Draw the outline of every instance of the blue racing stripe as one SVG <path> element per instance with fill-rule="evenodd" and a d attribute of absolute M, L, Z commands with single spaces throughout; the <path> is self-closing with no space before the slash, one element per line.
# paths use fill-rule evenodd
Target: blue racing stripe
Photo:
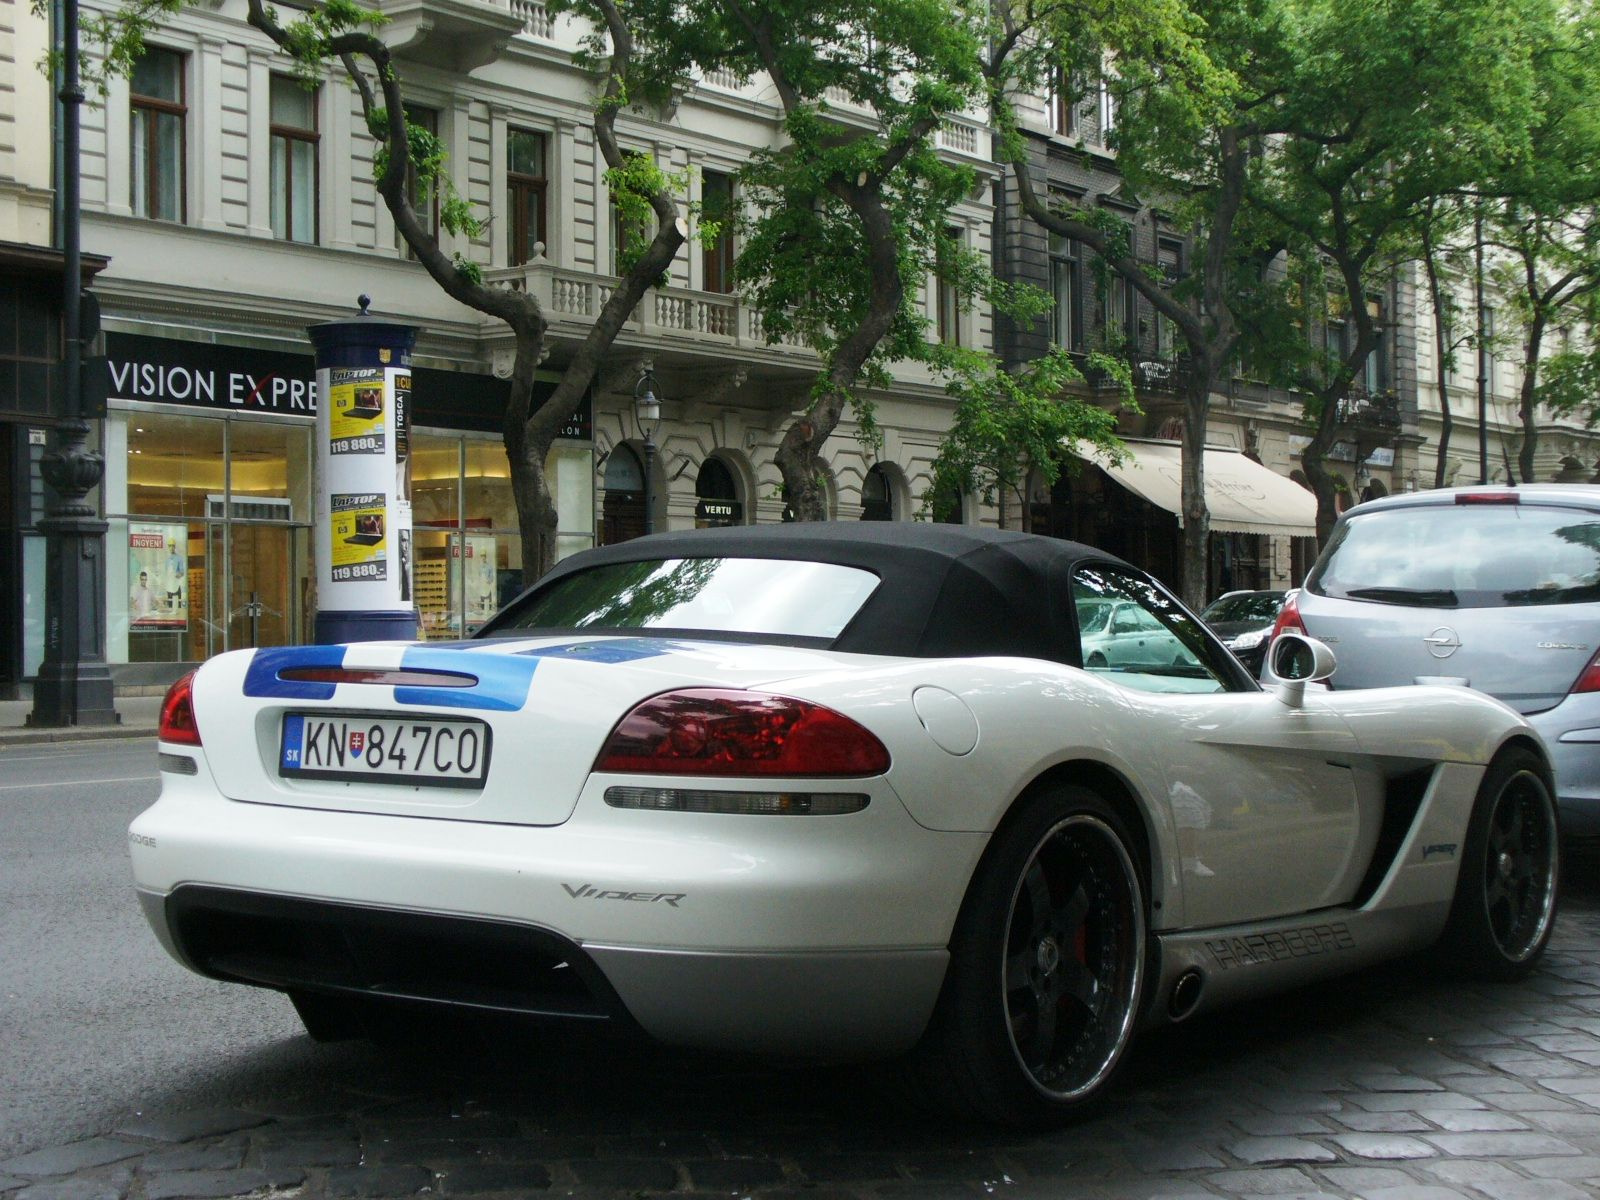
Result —
<path fill-rule="evenodd" d="M 561 658 L 589 662 L 610 664 L 631 662 L 660 656 L 685 649 L 681 643 L 655 638 L 617 638 L 603 641 L 571 643 L 516 652 L 518 656 L 537 658 Z"/>
<path fill-rule="evenodd" d="M 292 667 L 342 667 L 346 647 L 342 645 L 312 645 L 308 646 L 257 649 L 251 661 L 244 681 L 244 695 L 252 697 L 282 699 L 328 700 L 333 698 L 337 684 L 297 680 L 285 681 L 278 678 L 280 670 Z"/>
<path fill-rule="evenodd" d="M 470 688 L 440 687 L 395 687 L 394 698 L 397 703 L 434 708 L 452 708 L 494 711 L 520 711 L 526 704 L 537 662 L 521 656 L 496 653 L 469 653 L 433 646 L 415 646 L 405 650 L 400 669 L 436 670 L 471 674 L 477 678 L 477 684 Z"/>

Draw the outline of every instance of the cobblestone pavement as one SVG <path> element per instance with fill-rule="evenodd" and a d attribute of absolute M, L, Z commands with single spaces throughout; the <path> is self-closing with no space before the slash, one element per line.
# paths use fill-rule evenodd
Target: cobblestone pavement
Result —
<path fill-rule="evenodd" d="M 545 1046 L 506 1031 L 432 1046 L 329 1048 L 326 1086 L 316 1095 L 265 1096 L 244 1108 L 137 1112 L 101 1136 L 0 1161 L 3 1200 L 165 1200 L 250 1194 L 265 1198 L 533 1195 L 623 1198 L 745 1196 L 766 1200 L 866 1200 L 974 1198 L 1358 1197 L 1371 1200 L 1565 1200 L 1600 1196 L 1600 850 L 1582 846 L 1568 857 L 1568 897 L 1546 962 L 1528 982 L 1492 987 L 1443 982 L 1425 963 L 1404 964 L 1191 1023 L 1142 1041 L 1112 1102 L 1094 1118 L 1058 1132 L 1030 1134 L 948 1126 L 911 1111 L 882 1084 L 882 1073 L 723 1062 L 570 1041 Z"/>

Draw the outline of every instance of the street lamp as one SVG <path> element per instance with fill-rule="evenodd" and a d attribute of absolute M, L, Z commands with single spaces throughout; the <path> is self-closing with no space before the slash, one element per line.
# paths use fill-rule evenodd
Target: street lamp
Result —
<path fill-rule="evenodd" d="M 655 379 L 651 363 L 647 361 L 642 364 L 641 373 L 634 390 L 635 417 L 643 444 L 644 456 L 644 532 L 648 535 L 654 531 L 651 489 L 651 472 L 655 449 L 654 436 L 659 427 L 661 417 L 660 402 L 654 391 Z"/>

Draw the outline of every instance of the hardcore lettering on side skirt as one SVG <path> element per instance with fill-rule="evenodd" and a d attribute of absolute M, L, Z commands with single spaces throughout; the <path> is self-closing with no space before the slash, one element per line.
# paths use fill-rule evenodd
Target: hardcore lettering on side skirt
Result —
<path fill-rule="evenodd" d="M 1219 967 L 1223 970 L 1350 949 L 1355 946 L 1355 940 L 1347 925 L 1339 922 L 1279 932 L 1211 940 L 1205 944 Z"/>
<path fill-rule="evenodd" d="M 678 907 L 678 902 L 686 897 L 686 893 L 666 893 L 618 890 L 601 890 L 590 884 L 570 885 L 563 882 L 562 887 L 572 899 L 616 900 L 648 903 L 663 902 L 674 908 Z"/>

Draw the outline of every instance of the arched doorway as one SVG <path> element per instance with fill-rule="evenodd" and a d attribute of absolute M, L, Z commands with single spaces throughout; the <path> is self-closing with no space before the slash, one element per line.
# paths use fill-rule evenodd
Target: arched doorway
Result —
<path fill-rule="evenodd" d="M 697 528 L 733 526 L 744 524 L 743 507 L 737 480 L 727 464 L 711 456 L 702 463 L 696 479 L 696 506 L 695 523 Z"/>
<path fill-rule="evenodd" d="M 605 463 L 604 490 L 600 537 L 601 544 L 613 544 L 641 536 L 645 530 L 644 485 L 643 464 L 629 445 L 618 445 L 612 450 Z"/>
<path fill-rule="evenodd" d="M 895 519 L 892 482 L 884 464 L 875 464 L 867 473 L 862 484 L 862 506 L 861 521 L 891 521 Z"/>

